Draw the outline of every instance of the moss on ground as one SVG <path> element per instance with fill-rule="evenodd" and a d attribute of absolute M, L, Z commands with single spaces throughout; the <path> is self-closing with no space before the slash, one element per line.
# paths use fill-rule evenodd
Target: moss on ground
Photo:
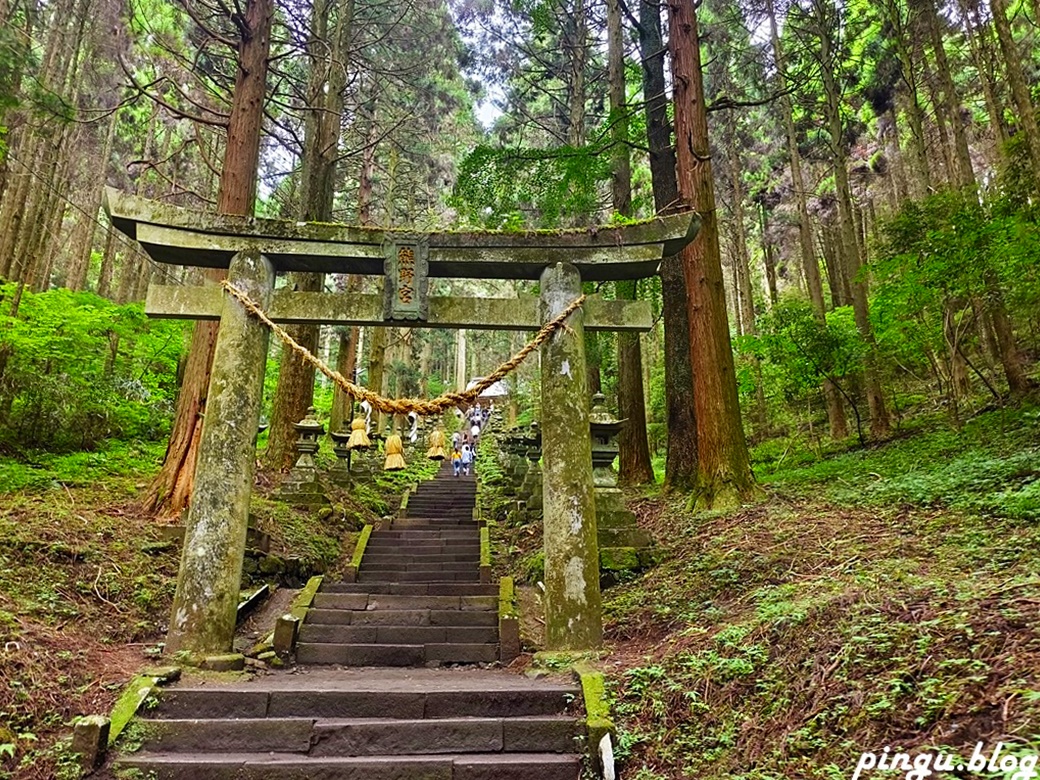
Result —
<path fill-rule="evenodd" d="M 994 500 L 1033 489 L 1038 471 L 1030 478 L 1018 466 L 1034 458 L 1035 418 L 1030 410 L 1010 410 L 957 434 L 938 427 L 869 451 L 806 458 L 770 469 L 771 501 L 729 513 L 690 513 L 681 500 L 647 499 L 637 507 L 644 526 L 662 541 L 668 559 L 640 579 L 607 591 L 605 601 L 611 657 L 607 670 L 621 736 L 619 754 L 625 761 L 623 776 L 636 780 L 697 777 L 706 780 L 850 777 L 862 751 L 941 749 L 968 757 L 978 742 L 1026 753 L 1040 753 L 1040 634 L 1036 618 L 1040 595 L 1040 527 L 1012 501 Z M 907 492 L 909 484 L 941 486 L 943 491 Z M 983 459 L 992 466 L 984 471 L 971 464 Z"/>

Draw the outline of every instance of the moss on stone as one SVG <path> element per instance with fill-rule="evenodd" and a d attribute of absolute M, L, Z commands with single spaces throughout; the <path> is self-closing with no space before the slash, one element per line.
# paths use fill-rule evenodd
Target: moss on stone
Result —
<path fill-rule="evenodd" d="M 313 602 L 315 596 L 323 581 L 323 576 L 319 576 L 311 577 L 307 584 L 297 595 L 293 601 L 290 610 L 290 614 L 302 621 L 305 617 L 307 612 Z"/>
<path fill-rule="evenodd" d="M 490 566 L 491 562 L 490 541 L 489 529 L 485 526 L 480 528 L 480 566 Z"/>
<path fill-rule="evenodd" d="M 600 548 L 600 568 L 604 571 L 629 571 L 641 568 L 639 552 L 635 547 L 611 547 L 607 548 Z"/>
<path fill-rule="evenodd" d="M 360 567 L 362 560 L 365 551 L 373 529 L 373 525 L 366 524 L 363 528 L 357 541 L 350 565 L 356 570 Z"/>
<path fill-rule="evenodd" d="M 500 578 L 499 601 L 499 619 L 519 619 L 519 610 L 517 605 L 513 578 L 508 576 Z"/>
<path fill-rule="evenodd" d="M 155 692 L 157 685 L 157 678 L 145 675 L 139 675 L 134 677 L 117 700 L 110 714 L 110 727 L 107 745 L 112 746 L 134 716 L 141 705 Z"/>

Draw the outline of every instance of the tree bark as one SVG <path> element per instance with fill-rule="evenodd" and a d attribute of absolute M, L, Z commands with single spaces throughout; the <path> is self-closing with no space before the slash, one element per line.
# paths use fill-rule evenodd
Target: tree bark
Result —
<path fill-rule="evenodd" d="M 240 21 L 242 33 L 238 46 L 238 66 L 219 187 L 217 209 L 220 214 L 252 215 L 255 200 L 271 31 L 274 9 L 273 0 L 249 0 Z M 201 321 L 194 328 L 183 382 L 179 393 L 174 425 L 162 467 L 146 492 L 144 504 L 148 510 L 164 515 L 179 515 L 187 505 L 191 492 L 218 323 Z M 208 281 L 217 282 L 227 274 L 224 270 L 204 272 Z"/>
<path fill-rule="evenodd" d="M 851 193 L 846 166 L 847 153 L 845 146 L 839 101 L 840 95 L 835 76 L 837 57 L 830 29 L 826 22 L 828 15 L 823 6 L 825 0 L 818 0 L 817 29 L 820 45 L 821 74 L 826 98 L 826 119 L 829 130 L 842 243 L 845 247 L 845 265 L 850 283 L 855 321 L 861 336 L 867 345 L 867 356 L 865 362 L 866 390 L 871 419 L 871 433 L 877 439 L 888 435 L 890 425 L 878 374 L 876 347 L 869 317 L 866 282 L 861 273 L 862 263 L 855 225 Z"/>
<path fill-rule="evenodd" d="M 618 396 L 619 416 L 626 421 L 619 435 L 619 480 L 625 484 L 646 484 L 655 481 L 648 444 L 642 367 L 643 361 L 639 334 L 618 333 Z M 612 121 L 612 205 L 617 214 L 627 217 L 632 215 L 631 182 L 631 162 L 628 147 L 628 130 L 622 14 L 619 0 L 607 0 L 608 73 L 609 99 Z M 636 281 L 616 282 L 616 297 L 631 300 L 636 299 Z"/>
<path fill-rule="evenodd" d="M 662 312 L 664 328 L 666 426 L 667 430 L 666 459 L 664 487 L 666 491 L 693 489 L 697 478 L 697 424 L 692 396 L 693 388 L 688 311 L 689 304 L 680 255 L 664 257 L 661 264 Z M 667 213 L 680 207 L 675 151 L 672 145 L 664 69 L 665 49 L 661 27 L 661 6 L 653 0 L 643 0 L 639 7 L 639 37 L 648 146 L 655 208 L 660 213 Z"/>
<path fill-rule="evenodd" d="M 818 257 L 815 251 L 801 160 L 793 117 L 793 107 L 789 96 L 785 92 L 781 98 L 781 110 L 784 120 L 792 177 L 799 217 L 799 244 L 801 252 L 802 270 L 815 318 L 818 323 L 825 326 L 826 312 Z M 840 394 L 831 381 L 825 379 L 823 386 L 831 437 L 837 441 L 848 437 L 848 426 Z M 766 0 L 767 13 L 770 25 L 770 36 L 778 73 L 782 81 L 781 86 L 786 86 L 785 58 L 778 30 L 773 0 Z"/>
<path fill-rule="evenodd" d="M 1018 112 L 1018 119 L 1029 154 L 1034 180 L 1034 187 L 1040 187 L 1040 129 L 1036 117 L 1036 110 L 1030 95 L 1029 85 L 1025 75 L 1022 63 L 1026 59 L 1014 40 L 1007 16 L 1007 0 L 990 0 L 990 7 L 1011 93 Z"/>
<path fill-rule="evenodd" d="M 711 508 L 733 505 L 753 497 L 756 489 L 741 421 L 732 350 L 726 316 L 719 241 L 696 13 L 692 3 L 669 0 L 669 50 L 672 56 L 678 185 L 683 205 L 699 212 L 703 223 L 698 237 L 681 252 L 689 306 L 691 361 L 694 376 L 693 397 L 697 422 L 698 475 L 695 496 L 697 505 Z"/>

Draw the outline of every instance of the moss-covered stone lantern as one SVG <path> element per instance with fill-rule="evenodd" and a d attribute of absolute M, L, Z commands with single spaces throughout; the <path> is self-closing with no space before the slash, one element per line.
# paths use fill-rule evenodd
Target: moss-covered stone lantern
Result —
<path fill-rule="evenodd" d="M 333 451 L 337 459 L 337 463 L 330 471 L 330 478 L 336 483 L 342 485 L 350 482 L 350 467 L 351 449 L 349 445 L 352 431 L 347 430 L 345 421 L 339 431 L 330 431 L 329 435 L 333 442 Z"/>
<path fill-rule="evenodd" d="M 607 586 L 618 581 L 622 572 L 642 569 L 652 564 L 656 558 L 653 542 L 647 533 L 639 528 L 634 514 L 625 504 L 622 492 L 618 487 L 618 475 L 612 465 L 619 452 L 617 437 L 624 425 L 625 420 L 618 420 L 606 407 L 604 394 L 598 393 L 593 396 L 593 404 L 589 415 L 592 446 L 593 477 L 596 509 L 601 585 Z"/>
<path fill-rule="evenodd" d="M 292 425 L 297 432 L 296 448 L 299 454 L 296 467 L 315 467 L 313 456 L 319 450 L 319 440 L 325 431 L 325 426 L 316 419 L 317 409 L 311 406 L 302 420 Z"/>
<path fill-rule="evenodd" d="M 329 503 L 324 490 L 319 481 L 314 456 L 319 448 L 319 439 L 325 431 L 324 425 L 316 419 L 316 410 L 313 406 L 308 408 L 307 413 L 301 421 L 293 424 L 297 433 L 296 448 L 299 454 L 297 461 L 283 482 L 276 498 L 297 505 L 316 506 Z"/>
<path fill-rule="evenodd" d="M 617 437 L 624 425 L 624 421 L 615 418 L 605 405 L 606 397 L 601 393 L 595 393 L 589 416 L 592 445 L 593 480 L 595 487 L 617 488 L 617 474 L 613 467 L 613 463 L 619 452 Z"/>

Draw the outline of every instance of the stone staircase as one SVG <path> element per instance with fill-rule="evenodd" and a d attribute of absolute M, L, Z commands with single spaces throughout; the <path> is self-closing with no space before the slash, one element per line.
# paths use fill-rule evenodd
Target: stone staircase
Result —
<path fill-rule="evenodd" d="M 573 686 L 530 679 L 503 672 L 466 669 L 324 669 L 302 674 L 281 674 L 233 685 L 186 683 L 164 691 L 159 705 L 139 721 L 146 750 L 121 757 L 118 765 L 163 780 L 485 780 L 578 780 L 581 724 L 569 711 L 577 691 Z"/>
<path fill-rule="evenodd" d="M 497 586 L 480 584 L 480 531 L 472 516 L 476 498 L 475 477 L 453 477 L 450 466 L 443 466 L 434 480 L 423 483 L 410 498 L 405 516 L 395 520 L 389 530 L 373 530 L 355 581 L 328 584 L 318 593 L 301 629 L 296 660 L 302 664 L 337 664 L 347 666 L 417 666 L 450 663 L 493 663 L 499 659 Z"/>
<path fill-rule="evenodd" d="M 586 727 L 578 714 L 581 690 L 570 682 L 526 678 L 507 671 L 456 666 L 441 668 L 405 668 L 497 661 L 499 653 L 497 585 L 480 584 L 480 531 L 471 514 L 475 503 L 475 478 L 454 478 L 448 466 L 411 496 L 406 513 L 387 530 L 373 531 L 355 582 L 328 583 L 318 594 L 300 630 L 296 669 L 230 685 L 189 679 L 162 692 L 159 704 L 139 720 L 145 750 L 121 757 L 119 765 L 162 780 L 527 780 L 578 780 Z"/>

